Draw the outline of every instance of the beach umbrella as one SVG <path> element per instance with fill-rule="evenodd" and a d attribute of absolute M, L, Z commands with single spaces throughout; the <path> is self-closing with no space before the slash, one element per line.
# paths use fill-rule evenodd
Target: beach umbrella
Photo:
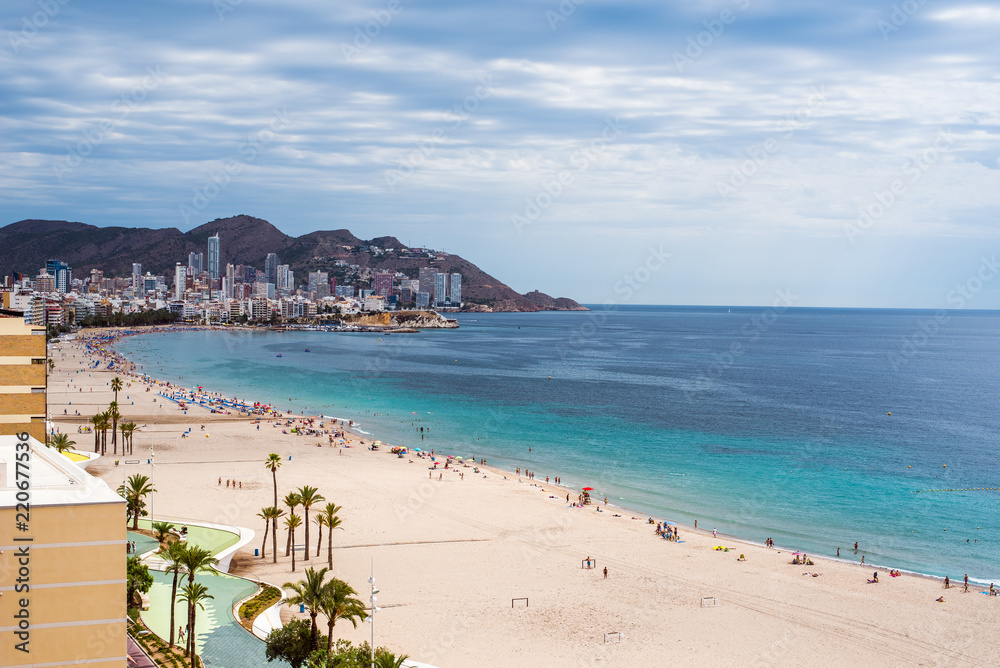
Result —
<path fill-rule="evenodd" d="M 419 448 L 418 448 L 413 449 L 417 452 L 421 452 L 423 451 Z"/>
<path fill-rule="evenodd" d="M 593 491 L 594 488 L 590 487 L 583 487 L 582 490 L 585 491 Z"/>

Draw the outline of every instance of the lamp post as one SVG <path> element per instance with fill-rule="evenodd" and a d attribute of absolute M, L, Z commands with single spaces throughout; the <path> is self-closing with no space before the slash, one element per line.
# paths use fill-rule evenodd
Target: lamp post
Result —
<path fill-rule="evenodd" d="M 371 667 L 375 668 L 375 613 L 381 609 L 376 606 L 377 596 L 380 590 L 375 586 L 374 571 L 374 560 L 372 557 L 371 566 L 371 574 L 367 581 L 371 584 L 371 595 L 370 595 L 371 609 L 370 619 L 371 625 L 371 642 L 370 646 L 371 654 Z"/>

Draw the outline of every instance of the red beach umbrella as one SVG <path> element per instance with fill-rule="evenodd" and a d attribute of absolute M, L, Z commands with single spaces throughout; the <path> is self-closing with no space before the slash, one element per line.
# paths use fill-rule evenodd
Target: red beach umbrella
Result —
<path fill-rule="evenodd" d="M 582 490 L 585 491 L 593 491 L 594 488 L 590 487 L 583 487 Z"/>

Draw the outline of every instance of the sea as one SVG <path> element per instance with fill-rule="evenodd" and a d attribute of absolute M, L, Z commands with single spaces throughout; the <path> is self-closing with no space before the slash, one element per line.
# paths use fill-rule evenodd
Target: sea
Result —
<path fill-rule="evenodd" d="M 796 308 L 593 306 L 590 312 L 457 314 L 460 329 L 401 334 L 247 331 L 190 331 L 129 337 L 116 347 L 153 377 L 308 413 L 355 421 L 360 434 L 394 444 L 488 461 L 491 466 L 536 471 L 536 480 L 560 476 L 565 487 L 594 487 L 593 495 L 636 514 L 674 521 L 754 542 L 772 538 L 777 546 L 841 559 L 936 576 L 1000 583 L 1000 312 Z"/>

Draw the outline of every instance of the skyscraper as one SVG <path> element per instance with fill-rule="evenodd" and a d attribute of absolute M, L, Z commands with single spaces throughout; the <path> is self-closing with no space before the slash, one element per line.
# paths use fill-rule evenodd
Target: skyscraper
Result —
<path fill-rule="evenodd" d="M 140 263 L 132 263 L 132 288 L 138 293 L 143 292 L 142 287 L 143 289 L 142 264 Z"/>
<path fill-rule="evenodd" d="M 375 272 L 372 285 L 375 294 L 387 298 L 392 295 L 393 281 L 393 273 L 385 271 Z"/>
<path fill-rule="evenodd" d="M 218 233 L 208 239 L 208 272 L 211 279 L 220 279 L 220 260 L 221 242 Z"/>
<path fill-rule="evenodd" d="M 419 283 L 418 288 L 419 292 L 426 292 L 433 298 L 434 287 L 435 283 L 436 270 L 431 267 L 423 267 L 419 269 L 418 277 Z"/>
<path fill-rule="evenodd" d="M 278 255 L 272 252 L 267 254 L 265 261 L 265 283 L 273 283 L 276 287 L 278 283 L 277 276 L 277 269 L 279 261 Z"/>
<path fill-rule="evenodd" d="M 315 299 L 320 299 L 329 295 L 329 277 L 327 272 L 316 271 L 308 273 L 308 291 L 315 294 Z"/>
<path fill-rule="evenodd" d="M 441 305 L 445 303 L 446 299 L 446 279 L 448 275 L 443 273 L 436 273 L 435 278 L 433 296 L 433 301 L 434 305 Z"/>
<path fill-rule="evenodd" d="M 462 280 L 462 275 L 459 273 L 452 273 L 450 279 L 450 287 L 449 300 L 452 306 L 460 306 L 462 298 L 462 290 L 461 286 Z"/>
<path fill-rule="evenodd" d="M 72 279 L 72 274 L 68 264 L 57 260 L 49 259 L 46 263 L 46 272 L 54 277 L 55 285 L 55 290 L 62 293 L 68 292 Z"/>
<path fill-rule="evenodd" d="M 187 272 L 187 268 L 179 262 L 175 264 L 174 289 L 174 299 L 178 301 L 183 300 L 186 284 Z"/>
<path fill-rule="evenodd" d="M 226 265 L 227 288 L 225 292 L 225 298 L 232 298 L 234 294 L 235 276 L 235 268 L 233 264 L 230 263 Z"/>
<path fill-rule="evenodd" d="M 193 274 L 196 276 L 200 275 L 204 270 L 203 254 L 200 252 L 189 252 L 188 267 L 193 268 Z"/>

